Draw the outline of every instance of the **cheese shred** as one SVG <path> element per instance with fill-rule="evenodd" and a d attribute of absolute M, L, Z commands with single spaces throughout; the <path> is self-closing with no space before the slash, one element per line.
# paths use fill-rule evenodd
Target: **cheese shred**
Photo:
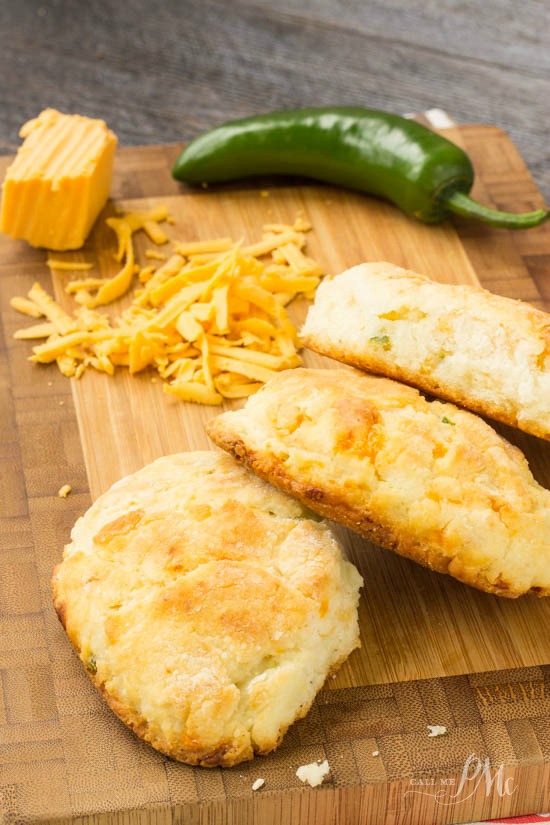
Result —
<path fill-rule="evenodd" d="M 259 240 L 249 245 L 227 238 L 186 242 L 173 241 L 171 256 L 149 250 L 144 254 L 149 265 L 142 267 L 137 263 L 132 236 L 141 229 L 156 246 L 168 243 L 170 239 L 159 223 L 174 223 L 163 206 L 147 212 L 134 212 L 106 219 L 116 236 L 115 257 L 121 269 L 111 278 L 88 277 L 67 282 L 65 290 L 78 303 L 71 316 L 37 283 L 25 297 L 12 298 L 11 307 L 41 322 L 15 332 L 16 339 L 46 339 L 33 347 L 32 361 L 39 363 L 55 362 L 64 375 L 79 378 L 88 367 L 112 375 L 117 367 L 126 367 L 132 375 L 151 367 L 165 380 L 164 390 L 184 401 L 210 405 L 220 405 L 224 399 L 246 398 L 279 371 L 301 365 L 296 331 L 285 308 L 297 295 L 312 295 L 322 276 L 321 266 L 304 253 L 306 232 L 312 227 L 300 217 L 293 225 L 273 224 L 266 226 Z M 110 304 L 129 292 L 135 283 L 129 306 L 108 317 L 96 308 Z M 77 269 L 69 263 L 49 260 L 51 268 Z M 158 269 L 150 263 L 159 260 Z"/>

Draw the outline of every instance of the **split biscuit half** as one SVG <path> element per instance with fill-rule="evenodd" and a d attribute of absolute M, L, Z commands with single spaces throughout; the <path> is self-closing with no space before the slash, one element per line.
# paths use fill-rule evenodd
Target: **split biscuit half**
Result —
<path fill-rule="evenodd" d="M 550 315 L 524 302 L 500 296 L 475 286 L 438 283 L 414 272 L 384 262 L 361 264 L 322 282 L 301 331 L 302 342 L 308 347 L 338 361 L 405 382 L 424 391 L 539 437 L 550 439 Z"/>
<path fill-rule="evenodd" d="M 359 643 L 357 608 L 361 578 L 355 567 L 346 560 L 329 526 L 297 502 L 261 480 L 223 453 L 204 451 L 165 456 L 115 484 L 77 522 L 53 579 L 55 607 L 68 635 L 92 679 L 116 714 L 140 737 L 168 756 L 192 765 L 228 767 L 276 749 L 289 725 L 306 714 L 328 674 L 335 670 Z"/>
<path fill-rule="evenodd" d="M 206 430 L 212 439 L 263 478 L 292 495 L 323 516 L 339 522 L 377 544 L 484 591 L 514 598 L 528 592 L 543 596 L 550 594 L 550 493 L 536 482 L 521 451 L 502 438 L 483 419 L 448 402 L 426 400 L 417 390 L 402 383 L 349 368 L 288 370 L 273 378 L 239 410 L 226 412 L 209 421 Z"/>

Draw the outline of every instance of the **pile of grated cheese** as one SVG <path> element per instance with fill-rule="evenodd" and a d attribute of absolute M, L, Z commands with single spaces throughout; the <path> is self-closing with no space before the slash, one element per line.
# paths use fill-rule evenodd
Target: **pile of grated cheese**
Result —
<path fill-rule="evenodd" d="M 322 274 L 319 264 L 304 253 L 306 232 L 312 227 L 299 217 L 293 225 L 267 224 L 259 241 L 250 245 L 227 238 L 196 242 L 173 242 L 173 252 L 168 259 L 157 249 L 146 250 L 147 267 L 137 265 L 132 236 L 141 229 L 157 246 L 170 242 L 160 223 L 171 220 L 166 209 L 160 207 L 149 212 L 127 214 L 106 220 L 117 236 L 118 247 L 115 255 L 122 269 L 109 279 L 85 277 L 67 282 L 66 291 L 74 296 L 77 305 L 70 315 L 38 284 L 34 284 L 26 297 L 12 298 L 11 307 L 41 322 L 15 332 L 16 339 L 47 339 L 33 348 L 32 362 L 55 363 L 64 375 L 79 378 L 88 367 L 113 375 L 117 366 L 127 367 L 131 375 L 151 367 L 165 380 L 164 389 L 183 400 L 205 404 L 221 404 L 224 398 L 241 398 L 250 395 L 279 371 L 300 365 L 296 330 L 285 308 L 299 294 L 312 298 Z M 127 294 L 137 279 L 138 287 L 133 292 L 129 306 L 111 317 L 97 310 Z M 49 259 L 48 264 L 54 270 L 88 270 L 92 264 Z"/>

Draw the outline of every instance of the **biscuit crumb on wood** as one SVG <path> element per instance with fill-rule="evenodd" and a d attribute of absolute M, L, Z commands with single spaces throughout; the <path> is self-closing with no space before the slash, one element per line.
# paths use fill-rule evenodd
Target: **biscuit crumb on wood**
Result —
<path fill-rule="evenodd" d="M 427 725 L 428 731 L 428 737 L 435 737 L 443 735 L 447 733 L 447 728 L 442 725 Z"/>
<path fill-rule="evenodd" d="M 322 784 L 330 773 L 330 767 L 327 759 L 322 762 L 319 761 L 300 766 L 296 771 L 296 775 L 303 783 L 307 783 L 312 787 L 316 787 Z"/>

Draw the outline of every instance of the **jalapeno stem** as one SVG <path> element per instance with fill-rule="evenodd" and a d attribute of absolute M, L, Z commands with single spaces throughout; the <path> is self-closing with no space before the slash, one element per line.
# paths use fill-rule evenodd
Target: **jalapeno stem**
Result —
<path fill-rule="evenodd" d="M 443 197 L 441 201 L 442 206 L 450 211 L 463 217 L 474 218 L 495 227 L 517 229 L 534 227 L 542 223 L 550 218 L 550 211 L 545 209 L 536 210 L 532 212 L 515 214 L 501 211 L 482 205 L 463 192 L 456 191 Z"/>

